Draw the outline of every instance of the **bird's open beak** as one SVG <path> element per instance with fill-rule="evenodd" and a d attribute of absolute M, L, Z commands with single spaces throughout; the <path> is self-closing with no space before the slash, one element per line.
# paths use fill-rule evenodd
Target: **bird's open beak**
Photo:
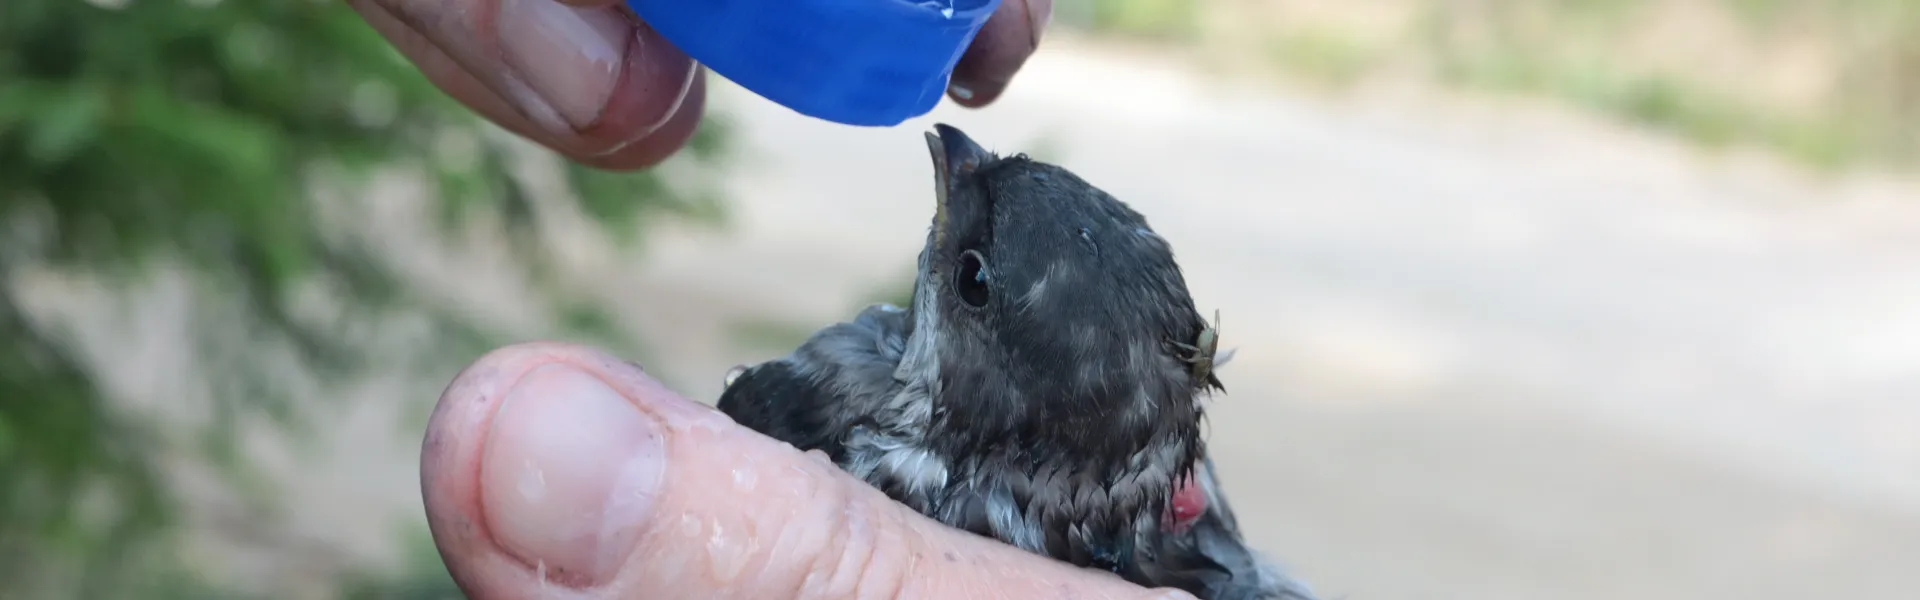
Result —
<path fill-rule="evenodd" d="M 932 160 L 936 179 L 936 213 L 934 223 L 936 243 L 940 242 L 950 227 L 949 199 L 956 183 L 964 180 L 991 158 L 991 154 L 957 128 L 941 123 L 936 123 L 933 131 L 925 134 Z"/>

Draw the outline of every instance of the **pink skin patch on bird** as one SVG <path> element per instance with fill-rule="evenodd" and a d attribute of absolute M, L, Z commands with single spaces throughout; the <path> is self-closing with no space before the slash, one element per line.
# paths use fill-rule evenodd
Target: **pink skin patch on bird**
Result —
<path fill-rule="evenodd" d="M 1168 503 L 1162 521 L 1166 530 L 1176 534 L 1185 533 L 1207 509 L 1207 498 L 1203 490 L 1190 474 L 1178 482 Z"/>

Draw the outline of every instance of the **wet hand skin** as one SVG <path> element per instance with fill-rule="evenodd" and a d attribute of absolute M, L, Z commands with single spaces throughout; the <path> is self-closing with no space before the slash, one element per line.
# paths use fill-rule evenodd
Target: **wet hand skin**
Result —
<path fill-rule="evenodd" d="M 692 60 L 627 11 L 620 0 L 346 0 L 358 13 L 441 89 L 492 122 L 581 163 L 609 170 L 642 169 L 659 163 L 686 145 L 705 109 L 705 73 Z M 1052 0 L 1004 0 L 956 66 L 948 96 L 965 107 L 983 107 L 998 98 L 1037 45 L 1051 15 Z"/>
<path fill-rule="evenodd" d="M 437 546 L 454 578 L 471 598 L 797 598 L 1058 598 L 1107 599 L 1192 598 L 1184 593 L 1140 589 L 1105 573 L 1079 569 L 938 524 L 898 504 L 824 460 L 737 426 L 723 414 L 674 394 L 633 365 L 590 348 L 556 343 L 532 343 L 495 350 L 463 370 L 442 394 L 428 427 L 422 449 L 421 474 L 426 510 Z"/>

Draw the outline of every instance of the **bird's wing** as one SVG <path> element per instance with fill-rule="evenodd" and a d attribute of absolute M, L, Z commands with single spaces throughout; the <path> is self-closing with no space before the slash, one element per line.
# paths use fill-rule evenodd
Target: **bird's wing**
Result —
<path fill-rule="evenodd" d="M 837 460 L 843 455 L 842 443 L 833 427 L 838 418 L 832 411 L 837 401 L 824 385 L 810 374 L 802 372 L 791 359 L 784 358 L 748 367 L 723 392 L 715 406 L 739 424 L 769 437 L 783 441 L 802 450 L 819 449 Z"/>
<path fill-rule="evenodd" d="M 1224 493 L 1210 457 L 1204 457 L 1194 471 L 1194 477 L 1205 497 L 1205 509 L 1188 529 L 1177 533 L 1160 531 L 1143 536 L 1157 541 L 1149 545 L 1153 551 L 1138 556 L 1143 574 L 1157 585 L 1187 589 L 1203 600 L 1318 600 L 1304 583 L 1293 578 L 1260 552 L 1247 545 L 1240 532 L 1235 515 Z"/>
<path fill-rule="evenodd" d="M 803 450 L 820 449 L 840 464 L 845 458 L 845 436 L 852 424 L 871 418 L 894 386 L 890 376 L 900 357 L 907 329 L 904 313 L 892 306 L 876 305 L 865 310 L 852 321 L 835 324 L 817 332 L 787 356 L 746 368 L 728 384 L 715 405 L 739 424 Z"/>

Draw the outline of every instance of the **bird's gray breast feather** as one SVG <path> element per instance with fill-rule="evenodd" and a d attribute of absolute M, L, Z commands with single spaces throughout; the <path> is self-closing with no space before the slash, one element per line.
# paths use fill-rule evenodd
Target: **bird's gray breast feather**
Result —
<path fill-rule="evenodd" d="M 1043 507 L 1073 505 L 1066 497 L 1082 494 L 1071 473 L 1025 473 L 995 466 L 980 456 L 958 465 L 931 449 L 926 441 L 935 403 L 925 379 L 897 376 L 912 330 L 906 311 L 886 304 L 865 308 L 855 319 L 822 329 L 787 356 L 749 369 L 722 395 L 720 408 L 748 427 L 801 447 L 824 447 L 842 468 L 915 510 L 950 525 L 993 537 L 1038 554 L 1047 554 Z M 1313 594 L 1245 544 L 1208 458 L 1193 472 L 1207 496 L 1207 508 L 1193 528 L 1179 534 L 1161 532 L 1158 519 L 1141 519 L 1137 533 L 1142 572 L 1154 580 L 1208 591 L 1200 597 L 1212 600 L 1313 600 Z M 1017 495 L 1013 484 L 1024 486 Z"/>
<path fill-rule="evenodd" d="M 934 403 L 930 392 L 921 382 L 897 380 L 895 372 L 906 349 L 910 330 L 906 311 L 892 305 L 878 304 L 866 308 L 853 321 L 836 324 L 818 332 L 784 359 L 840 401 L 840 405 L 821 408 L 838 414 L 835 431 L 844 432 L 839 466 L 924 513 L 931 509 L 951 480 L 948 462 L 923 444 Z"/>

